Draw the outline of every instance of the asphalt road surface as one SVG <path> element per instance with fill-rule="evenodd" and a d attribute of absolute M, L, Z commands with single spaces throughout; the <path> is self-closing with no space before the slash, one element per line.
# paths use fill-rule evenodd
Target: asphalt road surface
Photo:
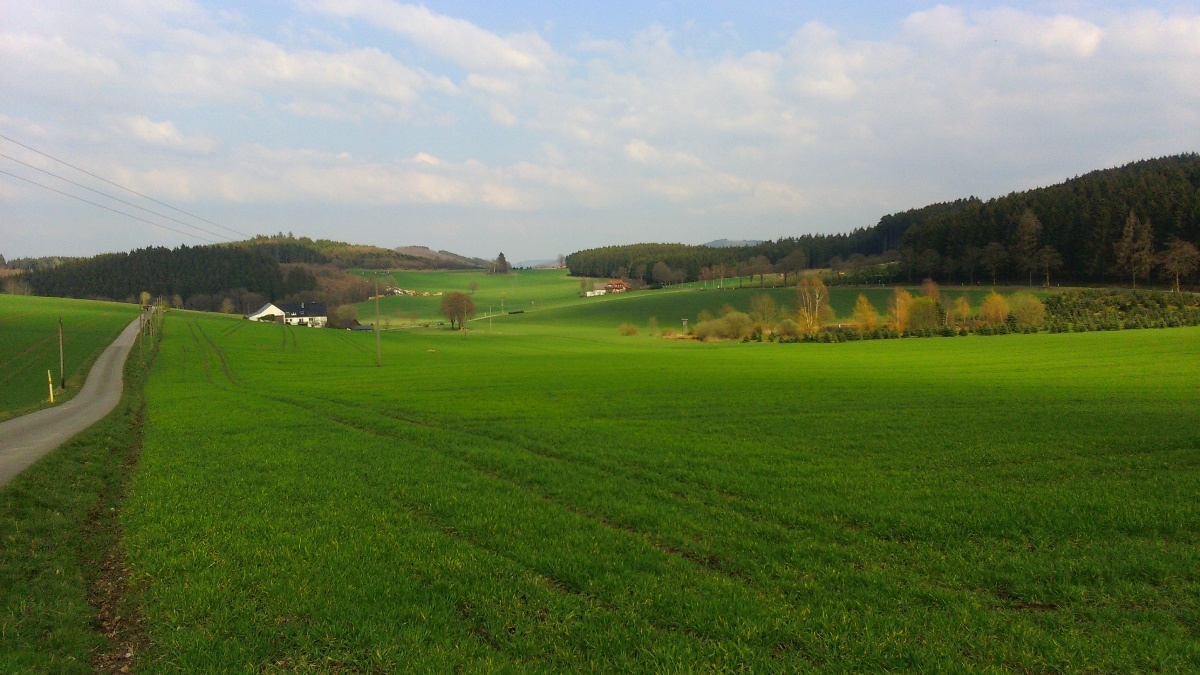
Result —
<path fill-rule="evenodd" d="M 0 423 L 0 487 L 4 486 L 14 477 L 44 455 L 102 418 L 115 408 L 121 398 L 123 387 L 123 371 L 126 358 L 137 336 L 139 320 L 134 320 L 98 358 L 92 367 L 80 392 L 72 399 L 60 405 L 35 412 Z"/>

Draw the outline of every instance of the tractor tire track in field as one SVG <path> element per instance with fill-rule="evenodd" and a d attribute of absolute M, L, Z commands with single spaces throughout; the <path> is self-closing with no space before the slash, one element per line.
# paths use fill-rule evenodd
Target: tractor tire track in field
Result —
<path fill-rule="evenodd" d="M 381 438 L 404 440 L 453 462 L 490 480 L 506 484 L 604 529 L 633 539 L 667 557 L 683 561 L 694 571 L 733 581 L 736 586 L 771 605 L 786 598 L 766 595 L 750 576 L 713 556 L 664 543 L 652 534 L 583 509 L 515 478 L 501 475 L 477 459 L 447 451 L 426 442 L 401 437 L 392 432 L 364 425 L 332 413 L 328 407 L 283 396 L 267 394 L 243 387 L 231 375 L 223 353 L 201 328 L 192 331 L 193 341 L 204 351 L 207 362 L 209 349 L 220 360 L 227 382 L 240 391 L 278 403 L 296 407 L 350 429 Z M 446 536 L 457 539 L 489 555 L 505 560 L 538 580 L 541 585 L 558 593 L 579 598 L 592 607 L 610 612 L 621 612 L 618 607 L 600 597 L 588 593 L 550 572 L 539 569 L 497 548 L 488 546 L 470 535 L 464 535 L 442 520 L 433 517 L 413 503 L 396 496 L 397 502 L 414 516 L 428 523 Z M 441 434 L 509 445 L 543 457 L 550 461 L 570 461 L 493 438 L 393 417 L 367 408 L 367 414 Z M 683 629 L 669 619 L 656 621 L 645 617 L 646 627 L 663 634 L 683 632 L 696 641 L 711 643 L 714 639 L 701 630 Z M 487 635 L 484 625 L 468 608 L 459 615 L 488 648 L 500 649 Z M 313 397 L 340 407 L 351 407 L 337 400 Z M 760 641 L 758 647 L 767 650 L 770 646 Z M 224 387 L 210 379 L 214 386 Z"/>
<path fill-rule="evenodd" d="M 204 374 L 205 379 L 213 386 L 217 386 L 211 376 L 207 351 L 196 333 L 194 323 L 190 322 L 186 324 L 194 344 L 195 344 L 200 367 Z"/>
<path fill-rule="evenodd" d="M 715 511 L 727 510 L 734 511 L 739 517 L 785 530 L 798 537 L 809 536 L 807 532 L 781 520 L 747 507 L 745 498 L 700 484 L 658 475 L 651 476 L 648 469 L 632 468 L 625 465 L 600 462 L 577 456 L 558 453 L 509 438 L 485 435 L 458 429 L 449 429 L 433 424 L 404 417 L 391 412 L 372 410 L 377 416 L 427 429 L 469 437 L 474 440 L 496 444 L 500 443 L 566 466 L 582 467 L 602 477 L 628 481 L 643 486 L 646 493 L 670 494 L 681 499 L 694 499 L 708 509 Z M 651 537 L 646 541 L 662 551 L 682 556 L 698 564 L 750 583 L 754 583 L 748 572 L 722 562 L 718 556 L 676 547 Z M 603 520 L 612 527 L 638 533 L 632 527 L 607 520 L 602 516 L 589 516 Z M 327 401 L 348 407 L 354 407 L 353 403 L 341 399 L 317 397 Z M 545 498 L 571 509 L 576 508 L 550 495 L 542 493 Z M 524 485 L 525 489 L 537 490 Z M 580 515 L 589 515 L 581 510 Z"/>
<path fill-rule="evenodd" d="M 449 458 L 463 462 L 478 472 L 495 480 L 503 481 L 540 499 L 581 517 L 592 521 L 608 529 L 632 535 L 647 545 L 669 556 L 680 558 L 688 561 L 697 567 L 739 582 L 750 588 L 754 586 L 754 581 L 744 573 L 713 555 L 706 555 L 702 553 L 666 544 L 650 533 L 638 530 L 629 524 L 615 522 L 601 515 L 588 511 L 548 493 L 541 489 L 510 476 L 501 476 L 493 469 L 466 455 L 446 451 L 426 445 L 427 449 Z M 495 439 L 459 431 L 452 431 L 432 425 L 418 424 L 424 428 L 450 435 L 496 443 Z M 407 420 L 399 419 L 378 411 L 369 410 L 375 415 L 406 424 L 415 424 Z M 329 415 L 328 409 L 311 408 L 297 403 L 298 406 L 319 414 Z M 370 433 L 396 438 L 396 436 L 385 431 L 374 430 Z M 336 405 L 345 405 L 335 400 L 315 397 Z M 555 457 L 545 457 L 554 461 L 562 461 Z M 361 425 L 350 425 L 362 429 Z"/>
<path fill-rule="evenodd" d="M 205 332 L 202 326 L 197 325 L 200 334 L 208 344 L 220 362 L 221 368 L 227 380 L 232 384 L 239 386 L 233 376 L 224 353 L 219 349 L 215 343 Z"/>
<path fill-rule="evenodd" d="M 639 537 L 649 545 L 667 554 L 682 557 L 699 566 L 752 585 L 753 580 L 743 572 L 723 562 L 716 556 L 676 547 L 662 541 L 647 532 L 640 531 L 631 525 L 613 521 L 604 516 L 590 512 L 545 492 L 537 487 L 510 476 L 502 476 L 465 456 L 454 454 L 453 456 L 469 464 L 479 471 L 495 479 L 504 481 L 529 492 L 542 499 L 583 517 L 594 520 L 611 529 L 624 531 Z M 506 440 L 459 430 L 453 430 L 423 422 L 418 422 L 381 411 L 371 411 L 376 415 L 399 422 L 453 435 L 468 437 L 473 440 L 504 444 L 554 462 L 585 467 L 604 477 L 618 479 L 631 477 L 619 475 L 593 464 L 554 454 Z M 635 481 L 656 491 L 663 491 L 660 486 L 641 480 Z M 345 402 L 332 398 L 317 397 L 329 402 L 346 406 Z"/>
<path fill-rule="evenodd" d="M 655 542 L 652 536 L 638 531 L 631 526 L 619 525 L 554 498 L 510 478 L 501 476 L 467 459 L 410 439 L 401 439 L 463 466 L 489 479 L 510 485 L 576 516 L 610 530 L 635 539 L 669 557 L 686 561 L 697 571 L 712 574 L 738 582 L 740 587 L 760 597 L 766 597 L 745 577 L 734 576 L 705 564 L 706 560 L 701 555 L 686 555 L 680 549 Z M 406 510 L 437 528 L 446 536 L 465 542 L 477 549 L 505 560 L 541 580 L 543 585 L 549 589 L 586 600 L 590 606 L 619 614 L 621 609 L 609 601 L 585 591 L 549 572 L 538 568 L 497 548 L 491 547 L 455 529 L 444 521 L 432 516 L 412 502 L 399 500 Z M 389 432 L 369 428 L 331 415 L 326 408 L 306 404 L 294 399 L 260 394 L 263 398 L 293 406 L 341 425 L 373 436 L 395 440 L 401 438 Z M 648 619 L 643 619 L 648 627 L 662 634 L 680 632 L 680 628 L 672 624 L 664 624 Z M 683 631 L 697 641 L 711 643 L 713 639 L 697 631 Z M 437 431 L 445 431 L 436 427 L 428 427 Z"/>
<path fill-rule="evenodd" d="M 246 319 L 242 321 L 236 322 L 233 326 L 221 332 L 221 336 L 226 337 L 230 336 L 237 332 L 246 326 L 248 322 Z"/>
<path fill-rule="evenodd" d="M 499 442 L 524 450 L 534 455 L 570 466 L 585 467 L 603 476 L 627 480 L 645 487 L 648 492 L 670 493 L 678 498 L 695 500 L 708 509 L 715 511 L 730 511 L 750 521 L 784 530 L 798 539 L 805 539 L 811 536 L 811 527 L 803 527 L 762 508 L 756 508 L 753 499 L 702 482 L 654 473 L 651 469 L 633 466 L 618 462 L 606 462 L 595 459 L 600 453 L 580 455 L 558 452 L 551 446 L 545 446 L 504 435 L 486 435 L 457 428 L 451 431 L 438 425 L 401 416 L 389 411 L 374 410 L 375 415 L 429 429 L 451 432 L 494 443 Z M 353 408 L 355 403 L 335 398 L 325 400 Z M 836 527 L 844 531 L 847 536 L 853 534 L 844 522 L 835 522 Z M 876 537 L 866 534 L 854 536 L 864 539 Z"/>

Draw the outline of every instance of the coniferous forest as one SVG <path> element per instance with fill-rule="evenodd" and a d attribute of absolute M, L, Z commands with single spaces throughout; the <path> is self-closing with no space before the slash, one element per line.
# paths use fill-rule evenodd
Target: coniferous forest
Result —
<path fill-rule="evenodd" d="M 103 254 L 90 258 L 73 260 L 53 267 L 30 271 L 27 281 L 35 294 L 65 297 L 123 299 L 137 296 L 144 290 L 156 296 L 188 298 L 198 294 L 217 294 L 237 289 L 261 294 L 269 298 L 279 297 L 284 289 L 284 279 L 278 262 L 268 254 L 239 247 L 214 246 L 182 247 L 174 249 L 156 247 L 141 249 L 126 253 Z"/>
<path fill-rule="evenodd" d="M 1192 153 L 1136 162 L 1121 167 L 1091 172 L 1056 185 L 1012 194 L 985 201 L 972 197 L 884 216 L 876 225 L 842 234 L 790 237 L 746 247 L 716 248 L 678 244 L 640 244 L 589 249 L 566 256 L 569 270 L 576 276 L 609 277 L 624 276 L 650 283 L 698 280 L 718 269 L 725 276 L 745 276 L 769 271 L 788 273 L 802 269 L 830 267 L 848 272 L 851 280 L 864 283 L 915 281 L 928 277 L 945 282 L 1037 281 L 1044 278 L 1085 283 L 1122 282 L 1130 279 L 1129 261 L 1122 259 L 1120 242 L 1132 225 L 1151 254 L 1167 249 L 1174 240 L 1200 244 L 1200 155 Z M 653 274 L 658 262 L 669 268 L 665 273 Z"/>

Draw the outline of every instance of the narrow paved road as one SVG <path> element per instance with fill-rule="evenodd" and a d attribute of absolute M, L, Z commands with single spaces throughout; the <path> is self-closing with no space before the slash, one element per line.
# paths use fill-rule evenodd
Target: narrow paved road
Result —
<path fill-rule="evenodd" d="M 60 405 L 35 412 L 0 423 L 0 487 L 4 486 L 14 477 L 41 457 L 108 414 L 119 403 L 123 388 L 123 370 L 126 358 L 137 336 L 139 322 L 135 319 L 101 354 L 92 367 L 80 392 L 72 399 Z"/>

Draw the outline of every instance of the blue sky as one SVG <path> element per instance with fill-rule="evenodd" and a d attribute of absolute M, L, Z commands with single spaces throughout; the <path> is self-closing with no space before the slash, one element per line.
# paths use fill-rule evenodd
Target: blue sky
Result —
<path fill-rule="evenodd" d="M 131 0 L 106 3 L 18 3 L 0 0 L 0 133 L 238 232 L 287 232 L 388 246 L 420 244 L 489 258 L 502 249 L 511 260 L 545 258 L 590 246 L 643 241 L 701 242 L 718 238 L 766 238 L 867 227 L 886 213 L 968 195 L 991 197 L 1142 158 L 1200 150 L 1200 7 L 1195 3 L 995 3 L 739 2 L 685 3 L 437 2 L 417 6 L 389 0 L 308 0 L 249 3 Z M 0 174 L 0 253 L 7 255 L 83 254 L 203 241 L 109 213 Z M 2 139 L 2 154 L 100 189 L 104 185 Z M 2 170 L 83 196 L 89 193 L 1 157 Z"/>

